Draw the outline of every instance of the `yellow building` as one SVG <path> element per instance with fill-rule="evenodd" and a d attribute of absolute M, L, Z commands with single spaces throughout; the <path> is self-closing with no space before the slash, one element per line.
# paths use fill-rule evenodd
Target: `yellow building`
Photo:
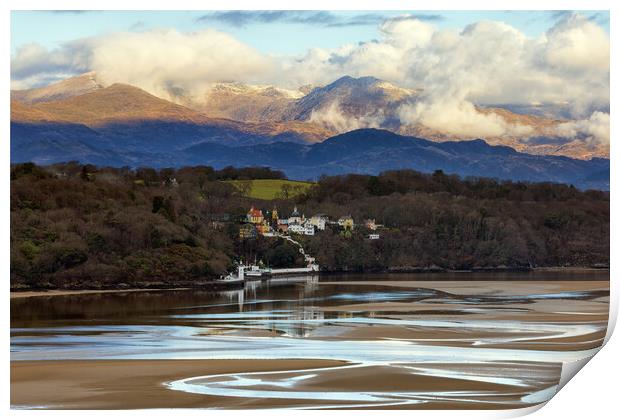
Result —
<path fill-rule="evenodd" d="M 345 216 L 341 217 L 338 221 L 338 225 L 342 227 L 345 230 L 353 230 L 354 226 L 354 221 L 350 215 L 349 216 Z"/>
<path fill-rule="evenodd" d="M 267 233 L 271 231 L 271 227 L 268 223 L 267 220 L 264 220 L 261 224 L 257 224 L 256 227 L 256 231 L 257 229 L 258 233 L 263 234 Z"/>
<path fill-rule="evenodd" d="M 248 222 L 256 225 L 261 224 L 262 224 L 264 220 L 264 217 L 261 209 L 256 209 L 252 206 L 250 210 L 247 214 L 247 220 Z"/>

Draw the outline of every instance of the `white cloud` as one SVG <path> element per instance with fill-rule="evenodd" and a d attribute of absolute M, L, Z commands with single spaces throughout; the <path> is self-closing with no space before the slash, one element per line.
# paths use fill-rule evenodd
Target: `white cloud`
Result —
<path fill-rule="evenodd" d="M 560 124 L 553 129 L 552 134 L 562 137 L 581 139 L 590 143 L 595 143 L 610 144 L 610 114 L 596 111 L 587 119 L 572 121 Z"/>
<path fill-rule="evenodd" d="M 171 90 L 181 90 L 191 93 L 203 92 L 211 82 L 243 80 L 256 83 L 273 73 L 274 64 L 272 60 L 227 34 L 213 30 L 190 33 L 182 33 L 175 30 L 160 30 L 140 33 L 125 33 L 103 38 L 93 50 L 92 66 L 104 83 L 122 82 L 135 85 L 157 95 L 166 97 Z"/>
<path fill-rule="evenodd" d="M 328 105 L 320 109 L 312 111 L 308 121 L 319 124 L 331 130 L 341 133 L 350 131 L 361 128 L 376 128 L 380 127 L 384 117 L 380 111 L 372 115 L 366 115 L 358 117 L 349 116 L 342 112 L 340 105 L 338 101 L 333 101 Z"/>
<path fill-rule="evenodd" d="M 262 54 L 225 33 L 213 30 L 185 33 L 174 30 L 155 30 L 139 33 L 126 32 L 74 41 L 50 52 L 33 43 L 20 48 L 12 59 L 12 75 L 14 86 L 27 81 L 39 81 L 35 76 L 48 76 L 54 72 L 64 76 L 68 70 L 78 73 L 93 70 L 97 72 L 98 79 L 105 84 L 120 83 L 132 84 L 164 98 L 170 98 L 173 92 L 183 91 L 191 95 L 201 96 L 212 82 L 240 80 L 255 83 L 271 77 L 275 72 L 276 64 L 273 59 Z"/>
<path fill-rule="evenodd" d="M 485 113 L 478 111 L 474 105 L 469 102 L 456 98 L 442 97 L 429 100 L 422 99 L 418 102 L 401 106 L 399 110 L 399 116 L 401 120 L 410 124 L 421 124 L 434 130 L 460 138 L 480 138 L 497 137 L 506 135 L 526 137 L 532 133 L 532 128 L 528 126 L 507 123 L 503 117 L 494 113 Z"/>
<path fill-rule="evenodd" d="M 94 70 L 105 83 L 121 82 L 136 85 L 154 94 L 172 99 L 178 94 L 189 95 L 193 101 L 200 101 L 212 82 L 223 81 L 270 84 L 293 89 L 306 84 L 326 84 L 344 75 L 357 77 L 371 75 L 405 87 L 422 88 L 424 92 L 415 103 L 403 106 L 398 113 L 408 122 L 425 124 L 432 128 L 440 128 L 458 136 L 483 137 L 507 134 L 527 135 L 528 127 L 507 124 L 500 115 L 479 112 L 473 104 L 569 104 L 574 117 L 584 122 L 579 126 L 562 128 L 565 133 L 586 133 L 593 138 L 604 138 L 606 134 L 594 127 L 602 127 L 601 116 L 592 111 L 609 109 L 609 36 L 600 26 L 580 15 L 567 15 L 541 37 L 531 38 L 504 22 L 481 21 L 460 31 L 440 30 L 431 24 L 405 16 L 385 21 L 380 27 L 381 39 L 354 45 L 350 44 L 333 49 L 312 49 L 299 56 L 273 56 L 261 53 L 228 34 L 214 30 L 185 33 L 174 30 L 155 30 L 136 33 L 127 32 L 76 40 L 50 51 L 35 44 L 24 45 L 12 58 L 12 87 L 25 87 L 58 76 Z M 343 120 L 337 103 L 312 115 L 314 119 L 335 126 L 350 127 L 361 124 L 376 124 L 376 115 L 354 121 Z"/>
<path fill-rule="evenodd" d="M 88 38 L 66 44 L 63 48 L 57 49 L 50 52 L 40 45 L 35 43 L 26 44 L 19 48 L 11 60 L 11 76 L 12 88 L 25 88 L 52 81 L 75 74 L 89 71 L 91 67 L 89 58 L 92 48 L 91 39 Z"/>
<path fill-rule="evenodd" d="M 291 69 L 292 74 L 303 74 L 305 66 L 315 70 L 316 78 L 323 78 L 328 74 L 332 79 L 344 74 L 355 76 L 371 75 L 408 87 L 421 88 L 428 93 L 427 100 L 443 102 L 446 98 L 486 105 L 497 104 L 570 103 L 574 116 L 584 118 L 595 109 L 605 109 L 609 103 L 609 38 L 603 29 L 583 16 L 569 15 L 540 37 L 532 39 L 506 23 L 482 21 L 467 27 L 459 33 L 452 30 L 439 30 L 429 24 L 411 19 L 388 21 L 381 26 L 383 36 L 380 40 L 361 44 L 345 51 L 333 51 L 328 54 L 323 49 L 299 58 Z M 575 61 L 567 64 L 574 53 Z M 324 80 L 314 80 L 314 84 Z"/>
<path fill-rule="evenodd" d="M 563 70 L 605 72 L 609 71 L 610 49 L 609 37 L 606 32 L 599 26 L 593 22 L 579 15 L 572 15 L 555 25 L 547 34 L 545 49 L 546 61 L 551 65 Z"/>

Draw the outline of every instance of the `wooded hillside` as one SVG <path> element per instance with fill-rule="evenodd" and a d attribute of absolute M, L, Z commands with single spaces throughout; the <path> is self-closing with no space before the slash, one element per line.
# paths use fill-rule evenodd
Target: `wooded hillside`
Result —
<path fill-rule="evenodd" d="M 357 222 L 372 218 L 383 227 L 378 240 L 368 240 L 365 228 L 358 225 L 351 234 L 344 235 L 333 225 L 315 236 L 300 238 L 324 270 L 392 270 L 437 267 L 453 269 L 609 264 L 609 194 L 597 191 L 581 191 L 567 185 L 500 182 L 487 179 L 462 179 L 439 172 L 429 176 L 411 170 L 386 172 L 378 176 L 349 175 L 323 178 L 300 196 L 266 201 L 248 198 L 224 180 L 282 179 L 282 173 L 264 168 L 226 168 L 219 171 L 209 167 L 190 167 L 178 169 L 160 169 L 98 168 L 94 166 L 67 163 L 43 167 L 32 164 L 13 165 L 11 171 L 11 288 L 86 288 L 161 287 L 194 284 L 217 277 L 232 267 L 235 258 L 260 259 L 274 266 L 291 266 L 299 263 L 295 249 L 280 240 L 271 238 L 239 239 L 239 224 L 251 205 L 267 210 L 276 206 L 281 215 L 289 214 L 295 205 L 308 216 L 317 213 L 327 214 L 333 219 L 350 214 Z"/>

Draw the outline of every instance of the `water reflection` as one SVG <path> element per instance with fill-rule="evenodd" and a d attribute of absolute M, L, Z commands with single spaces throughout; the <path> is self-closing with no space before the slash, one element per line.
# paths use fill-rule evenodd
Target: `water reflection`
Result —
<path fill-rule="evenodd" d="M 563 362 L 591 356 L 601 344 L 606 331 L 609 297 L 607 276 L 592 282 L 580 277 L 550 280 L 543 275 L 534 282 L 529 274 L 526 282 L 515 278 L 505 281 L 471 278 L 414 281 L 416 276 L 392 276 L 382 282 L 366 281 L 369 277 L 320 279 L 316 277 L 247 282 L 243 290 L 219 292 L 181 291 L 71 296 L 12 300 L 11 305 L 11 360 L 82 359 L 315 359 L 344 361 L 341 367 L 275 372 L 248 372 L 179 379 L 168 384 L 170 388 L 187 392 L 252 398 L 304 400 L 304 407 L 349 407 L 418 404 L 433 401 L 525 405 L 543 401 L 553 395 Z M 343 383 L 343 375 L 360 379 Z"/>

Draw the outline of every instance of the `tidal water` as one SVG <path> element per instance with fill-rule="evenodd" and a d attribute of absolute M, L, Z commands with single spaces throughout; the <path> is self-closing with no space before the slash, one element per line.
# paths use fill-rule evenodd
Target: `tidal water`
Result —
<path fill-rule="evenodd" d="M 251 282 L 242 290 L 215 293 L 193 290 L 115 293 L 22 298 L 11 300 L 11 360 L 190 359 L 218 359 L 230 366 L 230 373 L 178 378 L 161 385 L 173 391 L 221 397 L 223 408 L 230 397 L 287 401 L 295 408 L 347 408 L 421 405 L 439 403 L 482 406 L 492 408 L 524 406 L 545 402 L 555 394 L 563 363 L 592 356 L 604 341 L 609 307 L 609 273 L 536 273 L 482 273 L 325 276 Z M 266 360 L 291 359 L 331 360 L 342 362 L 338 367 L 273 371 L 235 371 L 236 359 Z"/>

